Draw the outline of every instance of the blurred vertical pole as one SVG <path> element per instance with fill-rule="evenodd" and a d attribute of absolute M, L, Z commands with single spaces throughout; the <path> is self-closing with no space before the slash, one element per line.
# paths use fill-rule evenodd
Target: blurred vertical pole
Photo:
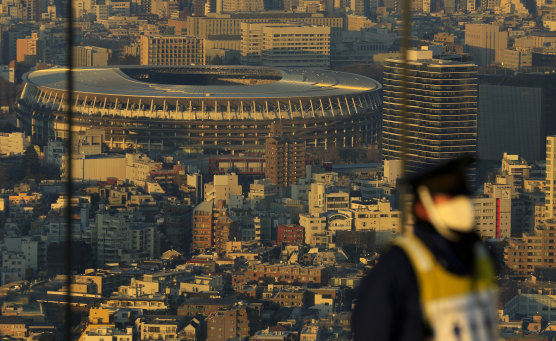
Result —
<path fill-rule="evenodd" d="M 74 83 L 73 74 L 73 26 L 74 22 L 72 0 L 66 0 L 67 24 L 67 62 L 67 72 L 66 76 L 67 88 L 67 97 L 68 105 L 66 113 L 67 134 L 66 145 L 66 173 L 67 177 L 66 182 L 67 202 L 67 206 L 65 211 L 66 215 L 66 241 L 65 256 L 66 260 L 65 265 L 67 293 L 66 295 L 65 318 L 65 340 L 70 341 L 72 338 L 72 312 L 71 303 L 72 297 L 71 293 L 72 275 L 72 240 L 73 242 L 72 233 L 73 232 L 72 225 L 72 196 L 73 192 L 72 175 L 72 164 L 71 159 L 72 155 L 73 137 L 72 131 L 73 121 L 72 109 L 73 103 L 73 87 Z"/>
<path fill-rule="evenodd" d="M 408 51 L 410 47 L 411 15 L 411 0 L 398 0 L 402 2 L 402 25 L 401 48 L 402 59 L 401 82 L 401 102 L 400 113 L 401 117 L 400 136 L 400 145 L 401 161 L 402 175 L 404 178 L 407 174 L 407 165 L 408 161 L 407 157 L 408 151 L 408 72 Z M 405 232 L 409 214 L 408 209 L 407 197 L 408 191 L 408 185 L 403 181 L 399 189 L 399 199 L 401 212 L 400 217 L 400 227 L 402 232 Z"/>

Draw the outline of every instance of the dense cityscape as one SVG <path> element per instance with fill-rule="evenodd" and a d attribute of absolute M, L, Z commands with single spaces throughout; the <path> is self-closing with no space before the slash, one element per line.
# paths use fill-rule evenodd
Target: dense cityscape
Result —
<path fill-rule="evenodd" d="M 73 46 L 68 46 L 66 2 L 59 0 L 0 0 L 0 339 L 13 340 L 111 340 L 262 340 L 307 341 L 352 339 L 351 316 L 361 281 L 401 231 L 404 202 L 399 186 L 407 172 L 462 155 L 476 155 L 472 185 L 475 228 L 493 256 L 497 273 L 499 338 L 506 340 L 553 340 L 556 335 L 556 45 L 556 2 L 549 0 L 411 0 L 410 50 L 402 56 L 402 0 L 72 0 Z M 68 94 L 68 65 L 73 66 L 73 87 Z M 71 251 L 71 274 L 66 270 L 68 246 Z"/>

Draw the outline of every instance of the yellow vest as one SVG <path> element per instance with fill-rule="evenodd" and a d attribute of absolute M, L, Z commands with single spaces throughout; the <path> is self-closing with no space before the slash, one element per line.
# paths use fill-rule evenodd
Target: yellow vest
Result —
<path fill-rule="evenodd" d="M 415 272 L 420 295 L 420 300 L 425 321 L 431 328 L 433 332 L 432 340 L 445 341 L 485 341 L 496 340 L 497 336 L 496 298 L 495 272 L 494 267 L 486 249 L 480 242 L 475 245 L 475 273 L 470 275 L 458 275 L 451 273 L 442 267 L 431 252 L 421 240 L 412 234 L 407 234 L 396 239 L 395 244 L 405 251 Z"/>

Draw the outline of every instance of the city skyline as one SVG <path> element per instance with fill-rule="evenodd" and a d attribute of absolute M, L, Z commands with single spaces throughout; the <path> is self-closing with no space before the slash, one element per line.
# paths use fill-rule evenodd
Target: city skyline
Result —
<path fill-rule="evenodd" d="M 463 155 L 475 156 L 472 203 L 476 233 L 493 254 L 500 289 L 498 323 L 501 338 L 515 340 L 549 337 L 555 328 L 555 262 L 556 158 L 556 4 L 546 0 L 412 0 L 408 46 L 404 46 L 403 2 L 396 0 L 105 0 L 0 0 L 0 337 L 51 340 L 249 340 L 321 341 L 353 339 L 350 321 L 361 281 L 405 227 L 407 200 L 401 185 L 409 173 Z"/>

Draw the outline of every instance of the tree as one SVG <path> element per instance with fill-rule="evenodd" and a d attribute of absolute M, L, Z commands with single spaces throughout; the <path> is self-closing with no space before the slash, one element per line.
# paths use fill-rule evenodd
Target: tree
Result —
<path fill-rule="evenodd" d="M 26 149 L 24 153 L 24 162 L 26 166 L 38 166 L 39 160 L 38 154 L 37 154 L 36 150 L 33 145 L 29 145 Z"/>
<path fill-rule="evenodd" d="M 31 145 L 24 151 L 23 161 L 23 165 L 25 172 L 25 176 L 31 178 L 37 178 L 37 175 L 40 175 L 39 157 L 33 145 Z"/>
<path fill-rule="evenodd" d="M 139 56 L 135 56 L 128 54 L 123 55 L 120 60 L 120 65 L 137 65 L 140 63 L 140 59 Z"/>

